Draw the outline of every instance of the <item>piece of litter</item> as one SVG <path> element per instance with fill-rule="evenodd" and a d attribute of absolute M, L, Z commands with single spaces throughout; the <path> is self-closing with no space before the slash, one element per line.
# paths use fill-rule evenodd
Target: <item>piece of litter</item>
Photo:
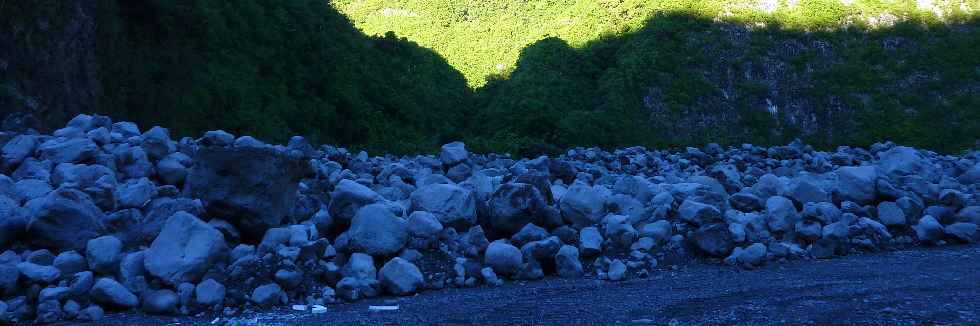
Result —
<path fill-rule="evenodd" d="M 395 305 L 393 306 L 369 306 L 369 310 L 372 311 L 391 311 L 398 310 L 400 306 Z"/>
<path fill-rule="evenodd" d="M 307 306 L 305 305 L 293 305 L 292 308 L 293 310 L 298 311 L 305 311 L 307 310 Z"/>
<path fill-rule="evenodd" d="M 325 313 L 327 312 L 327 308 L 325 306 L 319 305 L 314 305 L 311 312 L 314 314 L 320 314 Z"/>
<path fill-rule="evenodd" d="M 220 317 L 219 317 L 217 318 L 216 318 L 210 322 L 211 325 L 216 324 L 220 321 Z"/>

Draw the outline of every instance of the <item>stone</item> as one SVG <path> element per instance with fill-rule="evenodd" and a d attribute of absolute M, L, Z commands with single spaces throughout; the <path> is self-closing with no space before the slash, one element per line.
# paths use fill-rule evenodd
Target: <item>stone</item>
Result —
<path fill-rule="evenodd" d="M 468 160 L 469 154 L 465 147 L 465 143 L 457 141 L 443 145 L 440 150 L 439 159 L 444 166 L 452 166 Z"/>
<path fill-rule="evenodd" d="M 0 149 L 0 167 L 4 170 L 12 170 L 18 166 L 36 150 L 38 143 L 37 136 L 31 135 L 24 135 L 22 134 L 15 137 L 3 145 L 2 149 Z"/>
<path fill-rule="evenodd" d="M 235 140 L 235 136 L 223 130 L 214 130 L 210 131 L 207 131 L 198 141 L 199 144 L 203 146 L 210 146 L 223 147 L 228 146 L 233 144 Z"/>
<path fill-rule="evenodd" d="M 926 215 L 920 219 L 918 223 L 912 227 L 919 241 L 926 244 L 936 244 L 943 239 L 944 233 L 944 228 L 935 218 L 929 215 Z"/>
<path fill-rule="evenodd" d="M 966 243 L 973 243 L 980 240 L 980 228 L 977 224 L 958 222 L 945 227 L 944 231 L 949 237 L 959 242 Z"/>
<path fill-rule="evenodd" d="M 274 283 L 270 283 L 258 287 L 254 289 L 249 299 L 253 303 L 263 308 L 269 308 L 275 305 L 282 304 L 285 295 L 279 285 Z"/>
<path fill-rule="evenodd" d="M 87 138 L 65 138 L 60 137 L 53 138 L 44 142 L 37 147 L 37 154 L 39 159 L 45 161 L 51 161 L 56 164 L 61 163 L 80 163 L 94 159 L 99 149 L 98 144 Z"/>
<path fill-rule="evenodd" d="M 313 172 L 309 162 L 267 148 L 236 148 L 209 147 L 199 149 L 193 157 L 194 164 L 187 177 L 184 191 L 187 197 L 202 199 L 209 216 L 223 219 L 235 225 L 239 231 L 250 237 L 258 238 L 269 228 L 279 226 L 290 212 L 295 202 L 300 179 Z"/>
<path fill-rule="evenodd" d="M 875 198 L 877 173 L 873 166 L 860 166 L 856 167 L 842 167 L 835 171 L 838 177 L 837 189 L 842 201 L 852 201 L 862 205 L 871 204 Z"/>
<path fill-rule="evenodd" d="M 63 312 L 60 303 L 56 300 L 41 300 L 37 305 L 35 323 L 40 324 L 50 323 L 58 321 L 63 318 Z"/>
<path fill-rule="evenodd" d="M 666 220 L 660 220 L 652 223 L 644 224 L 638 231 L 638 237 L 650 237 L 656 244 L 663 245 L 670 239 L 672 225 Z"/>
<path fill-rule="evenodd" d="M 513 234 L 519 231 L 526 224 L 533 222 L 539 210 L 546 205 L 546 200 L 539 190 L 531 184 L 523 183 L 506 183 L 497 188 L 489 202 L 490 210 L 490 216 L 489 221 L 493 229 L 507 235 Z"/>
<path fill-rule="evenodd" d="M 481 268 L 480 273 L 481 277 L 487 285 L 498 286 L 503 285 L 503 281 L 499 279 L 491 267 L 486 267 L 482 269 Z"/>
<path fill-rule="evenodd" d="M 72 297 L 80 297 L 88 293 L 94 284 L 94 274 L 90 271 L 84 271 L 75 273 L 72 277 L 69 287 Z"/>
<path fill-rule="evenodd" d="M 411 194 L 411 210 L 416 211 L 424 211 L 429 212 L 435 215 L 442 225 L 452 227 L 459 231 L 464 230 L 476 223 L 476 198 L 472 191 L 455 185 L 447 184 L 430 184 L 432 185 L 421 186 Z"/>
<path fill-rule="evenodd" d="M 26 231 L 31 243 L 39 247 L 62 250 L 82 250 L 88 241 L 104 233 L 104 227 L 101 221 L 105 219 L 103 212 L 94 204 L 89 196 L 77 190 L 64 188 L 58 188 L 45 196 L 29 201 L 26 205 L 28 214 Z"/>
<path fill-rule="evenodd" d="M 110 235 L 97 238 L 88 241 L 86 247 L 86 256 L 89 268 L 96 273 L 105 274 L 113 274 L 116 270 L 122 257 L 121 256 L 123 245 L 119 239 Z"/>
<path fill-rule="evenodd" d="M 748 212 L 761 211 L 764 206 L 764 202 L 757 196 L 751 193 L 752 192 L 743 191 L 734 194 L 729 197 L 729 202 L 732 207 L 733 208 L 743 212 Z"/>
<path fill-rule="evenodd" d="M 423 238 L 429 238 L 436 237 L 443 230 L 443 226 L 436 217 L 432 213 L 421 211 L 416 211 L 410 215 L 407 221 L 407 226 L 409 234 L 414 237 Z"/>
<path fill-rule="evenodd" d="M 485 264 L 492 268 L 495 273 L 507 276 L 515 275 L 521 269 L 523 261 L 523 255 L 521 250 L 514 246 L 501 241 L 496 241 L 489 244 L 485 253 Z"/>
<path fill-rule="evenodd" d="M 685 200 L 678 209 L 678 216 L 683 220 L 696 226 L 705 225 L 722 221 L 722 214 L 716 207 L 698 202 L 689 198 Z"/>
<path fill-rule="evenodd" d="M 836 222 L 841 219 L 842 213 L 834 204 L 827 202 L 820 202 L 818 203 L 807 203 L 803 205 L 802 218 L 810 220 L 817 221 L 823 224 L 828 224 Z"/>
<path fill-rule="evenodd" d="M 620 281 L 624 280 L 626 276 L 627 267 L 620 259 L 616 259 L 611 262 L 607 274 L 610 281 Z"/>
<path fill-rule="evenodd" d="M 720 257 L 727 257 L 733 249 L 734 243 L 732 236 L 727 226 L 719 223 L 720 224 L 711 224 L 703 226 L 693 232 L 689 239 L 697 250 L 701 253 L 709 256 Z"/>
<path fill-rule="evenodd" d="M 766 221 L 771 231 L 787 233 L 793 231 L 794 226 L 799 219 L 799 214 L 793 204 L 792 201 L 785 197 L 779 196 L 774 196 L 767 199 L 766 204 Z"/>
<path fill-rule="evenodd" d="M 567 245 L 563 245 L 555 256 L 555 265 L 557 273 L 560 277 L 567 278 L 575 278 L 583 276 L 583 268 L 579 256 L 579 250 L 573 246 Z"/>
<path fill-rule="evenodd" d="M 361 207 L 376 203 L 383 200 L 382 196 L 365 186 L 353 181 L 344 179 L 338 183 L 331 194 L 331 199 L 328 212 L 330 216 L 344 220 L 351 220 Z"/>
<path fill-rule="evenodd" d="M 580 184 L 575 184 L 569 188 L 566 194 L 562 196 L 559 205 L 563 218 L 576 229 L 580 229 L 594 225 L 600 221 L 605 214 L 605 200 L 602 194 L 591 187 Z"/>
<path fill-rule="evenodd" d="M 121 308 L 133 308 L 139 306 L 139 301 L 137 297 L 122 285 L 111 278 L 101 278 L 95 282 L 90 291 L 90 296 L 92 300 L 100 304 Z"/>
<path fill-rule="evenodd" d="M 31 282 L 38 283 L 54 283 L 61 275 L 59 270 L 52 266 L 43 266 L 28 262 L 22 262 L 16 265 L 17 269 L 21 275 Z"/>
<path fill-rule="evenodd" d="M 98 321 L 102 319 L 104 315 L 104 311 L 100 306 L 96 305 L 92 305 L 85 308 L 80 311 L 77 318 L 78 320 L 94 322 Z"/>
<path fill-rule="evenodd" d="M 141 294 L 150 287 L 147 281 L 147 273 L 145 267 L 145 250 L 141 250 L 125 254 L 120 262 L 118 272 L 118 281 L 128 289 L 136 294 Z"/>
<path fill-rule="evenodd" d="M 596 227 L 586 227 L 581 230 L 579 240 L 579 249 L 582 255 L 586 257 L 593 257 L 601 253 L 602 249 L 602 243 L 604 240 Z"/>
<path fill-rule="evenodd" d="M 281 285 L 283 289 L 287 290 L 291 290 L 295 289 L 302 283 L 303 279 L 303 275 L 301 271 L 289 269 L 280 269 L 275 273 L 274 277 L 277 283 Z"/>
<path fill-rule="evenodd" d="M 226 293 L 226 289 L 224 285 L 212 279 L 207 279 L 197 285 L 194 291 L 195 297 L 195 302 L 201 306 L 210 307 L 223 304 Z"/>
<path fill-rule="evenodd" d="M 218 230 L 194 216 L 185 212 L 177 212 L 168 219 L 162 230 L 146 252 L 144 264 L 147 272 L 171 285 L 176 285 L 182 282 L 197 282 L 213 264 L 223 257 L 227 249 L 223 236 Z"/>
<path fill-rule="evenodd" d="M 424 284 L 424 278 L 420 270 L 415 265 L 408 261 L 399 257 L 395 257 L 385 264 L 378 272 L 378 279 L 383 289 L 392 294 L 401 296 L 413 294 L 419 290 Z"/>
<path fill-rule="evenodd" d="M 115 191 L 116 209 L 130 208 L 141 208 L 150 202 L 157 194 L 157 188 L 149 179 L 144 177 L 139 179 L 131 180 L 117 187 Z"/>
<path fill-rule="evenodd" d="M 57 268 L 61 273 L 63 275 L 74 275 L 74 274 L 85 270 L 89 267 L 85 257 L 75 251 L 65 251 L 58 255 L 53 262 L 53 266 Z"/>
<path fill-rule="evenodd" d="M 810 180 L 803 178 L 797 178 L 790 183 L 787 189 L 786 196 L 801 205 L 807 203 L 828 202 L 830 199 L 828 194 L 822 189 Z"/>
<path fill-rule="evenodd" d="M 405 220 L 394 215 L 385 205 L 373 204 L 360 209 L 354 217 L 348 232 L 350 239 L 350 245 L 353 250 L 363 252 L 373 256 L 392 256 L 402 249 L 408 240 L 408 228 Z"/>
<path fill-rule="evenodd" d="M 765 245 L 760 243 L 754 243 L 740 251 L 737 261 L 742 264 L 752 266 L 757 266 L 764 262 L 767 254 L 767 249 Z"/>
<path fill-rule="evenodd" d="M 520 231 L 513 235 L 510 240 L 513 245 L 517 247 L 523 246 L 525 244 L 534 241 L 542 240 L 549 237 L 549 233 L 545 229 L 538 226 L 532 223 L 528 223 L 522 227 Z"/>
<path fill-rule="evenodd" d="M 142 297 L 142 311 L 152 314 L 169 314 L 175 311 L 178 303 L 178 296 L 174 291 L 165 289 L 163 290 L 150 291 Z"/>
<path fill-rule="evenodd" d="M 908 222 L 903 210 L 894 202 L 882 202 L 877 205 L 878 215 L 878 220 L 887 227 L 898 227 L 907 225 Z"/>

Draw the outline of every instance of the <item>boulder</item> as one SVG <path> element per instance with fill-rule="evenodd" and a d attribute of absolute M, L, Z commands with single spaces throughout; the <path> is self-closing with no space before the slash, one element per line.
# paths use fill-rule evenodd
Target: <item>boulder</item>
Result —
<path fill-rule="evenodd" d="M 115 190 L 116 209 L 135 208 L 141 208 L 150 202 L 157 194 L 157 190 L 156 185 L 147 178 L 134 179 L 118 186 Z"/>
<path fill-rule="evenodd" d="M 696 226 L 706 225 L 713 223 L 717 223 L 722 221 L 722 214 L 716 207 L 698 202 L 689 198 L 685 200 L 678 209 L 678 216 L 683 220 Z"/>
<path fill-rule="evenodd" d="M 443 145 L 440 151 L 439 158 L 444 166 L 452 166 L 460 163 L 466 160 L 470 156 L 463 142 L 458 142 L 458 141 Z"/>
<path fill-rule="evenodd" d="M 142 311 L 152 314 L 168 314 L 175 311 L 178 303 L 178 295 L 172 290 L 165 289 L 161 290 L 151 291 L 142 296 Z"/>
<path fill-rule="evenodd" d="M 177 212 L 168 219 L 162 230 L 146 252 L 144 263 L 147 272 L 173 286 L 185 282 L 196 283 L 213 264 L 223 257 L 227 248 L 222 234 L 209 224 L 186 212 Z"/>
<path fill-rule="evenodd" d="M 382 196 L 365 186 L 351 180 L 343 179 L 336 186 L 330 197 L 329 212 L 330 216 L 345 220 L 351 220 L 360 208 L 383 200 Z"/>
<path fill-rule="evenodd" d="M 560 277 L 567 278 L 574 278 L 582 276 L 583 272 L 583 268 L 579 256 L 579 252 L 577 248 L 569 245 L 563 245 L 555 256 L 555 265 L 557 273 Z"/>
<path fill-rule="evenodd" d="M 485 264 L 492 268 L 495 273 L 508 276 L 514 275 L 521 270 L 523 260 L 523 254 L 518 248 L 505 242 L 500 241 L 496 241 L 489 244 L 485 253 Z"/>
<path fill-rule="evenodd" d="M 33 135 L 18 135 L 3 145 L 2 149 L 0 149 L 0 168 L 6 171 L 12 170 L 18 166 L 27 158 L 33 154 L 38 145 L 37 136 Z"/>
<path fill-rule="evenodd" d="M 766 221 L 771 231 L 785 233 L 793 231 L 794 226 L 800 218 L 798 213 L 791 200 L 785 197 L 779 196 L 772 196 L 766 202 Z"/>
<path fill-rule="evenodd" d="M 110 235 L 97 238 L 88 241 L 86 247 L 86 256 L 89 268 L 96 273 L 112 275 L 116 271 L 120 261 L 123 245 L 119 239 Z"/>
<path fill-rule="evenodd" d="M 100 235 L 105 231 L 102 221 L 105 217 L 103 213 L 92 201 L 90 197 L 81 191 L 60 187 L 43 197 L 29 201 L 26 206 L 28 216 L 27 220 L 26 231 L 31 243 L 39 247 L 62 250 L 82 250 L 88 241 Z"/>
<path fill-rule="evenodd" d="M 268 308 L 283 303 L 285 298 L 285 294 L 279 285 L 274 283 L 270 283 L 258 287 L 254 289 L 249 299 L 253 303 L 264 308 Z"/>
<path fill-rule="evenodd" d="M 875 164 L 876 168 L 892 180 L 900 180 L 902 176 L 915 175 L 923 178 L 926 180 L 933 180 L 938 178 L 937 169 L 917 150 L 913 148 L 902 146 L 896 146 L 884 152 L 878 153 L 879 157 Z"/>
<path fill-rule="evenodd" d="M 21 262 L 16 265 L 20 274 L 29 281 L 35 283 L 51 283 L 56 281 L 61 275 L 60 270 L 52 266 L 44 266 L 29 262 Z"/>
<path fill-rule="evenodd" d="M 907 225 L 908 222 L 904 212 L 895 202 L 882 202 L 877 206 L 878 216 L 878 220 L 887 227 L 899 227 Z"/>
<path fill-rule="evenodd" d="M 43 161 L 51 161 L 56 164 L 63 163 L 78 163 L 88 161 L 94 159 L 99 150 L 98 144 L 87 138 L 65 138 L 59 137 L 50 139 L 39 145 L 37 149 L 38 158 Z"/>
<path fill-rule="evenodd" d="M 717 224 L 711 224 L 703 226 L 693 232 L 689 238 L 694 247 L 701 253 L 709 256 L 720 257 L 727 257 L 733 249 L 734 245 L 733 239 L 728 227 L 723 224 L 719 223 Z"/>
<path fill-rule="evenodd" d="M 89 267 L 85 257 L 75 251 L 66 251 L 59 254 L 55 259 L 53 263 L 54 267 L 58 268 L 62 275 L 73 275 L 76 273 L 84 271 Z"/>
<path fill-rule="evenodd" d="M 415 265 L 408 261 L 399 257 L 395 257 L 385 264 L 378 272 L 378 278 L 382 288 L 392 294 L 401 296 L 412 294 L 421 289 L 424 283 L 424 278 L 420 270 Z"/>
<path fill-rule="evenodd" d="M 919 241 L 928 244 L 936 244 L 941 241 L 944 235 L 944 228 L 935 218 L 929 215 L 926 215 L 920 219 L 918 223 L 912 227 Z"/>
<path fill-rule="evenodd" d="M 536 187 L 526 183 L 506 183 L 497 188 L 489 202 L 490 210 L 490 216 L 489 221 L 491 226 L 497 231 L 507 235 L 513 234 L 529 223 L 533 222 L 540 209 L 546 205 L 545 199 Z"/>
<path fill-rule="evenodd" d="M 581 230 L 579 236 L 579 249 L 582 255 L 588 257 L 592 257 L 601 253 L 602 249 L 602 244 L 604 240 L 598 229 L 594 227 L 586 227 Z"/>
<path fill-rule="evenodd" d="M 946 226 L 944 230 L 949 237 L 959 242 L 966 243 L 973 243 L 980 240 L 980 227 L 976 224 L 959 222 L 961 223 L 956 223 Z"/>
<path fill-rule="evenodd" d="M 855 167 L 841 167 L 835 172 L 838 178 L 836 189 L 842 201 L 851 201 L 862 205 L 871 204 L 875 198 L 876 194 L 876 188 L 877 172 L 873 166 L 859 166 Z"/>
<path fill-rule="evenodd" d="M 405 220 L 394 215 L 387 206 L 380 204 L 373 204 L 361 208 L 353 218 L 348 234 L 350 238 L 350 247 L 355 251 L 363 252 L 373 256 L 392 256 L 404 247 L 408 239 L 408 228 Z"/>
<path fill-rule="evenodd" d="M 411 194 L 411 210 L 416 211 L 425 211 L 434 214 L 443 225 L 452 227 L 459 231 L 464 230 L 476 223 L 476 198 L 472 191 L 455 185 L 447 184 L 430 184 L 432 185 L 421 186 Z"/>
<path fill-rule="evenodd" d="M 100 304 L 121 308 L 133 308 L 139 305 L 139 301 L 137 297 L 122 285 L 111 278 L 101 278 L 95 282 L 90 291 L 90 296 L 92 300 Z"/>
<path fill-rule="evenodd" d="M 513 245 L 518 247 L 522 246 L 527 243 L 534 241 L 542 240 L 550 236 L 547 230 L 536 225 L 532 223 L 529 223 L 523 226 L 520 231 L 513 235 L 510 240 Z"/>
<path fill-rule="evenodd" d="M 212 279 L 207 279 L 197 285 L 194 291 L 195 297 L 195 302 L 200 305 L 206 307 L 212 307 L 223 303 L 226 293 L 226 289 L 224 285 Z"/>
<path fill-rule="evenodd" d="M 241 232 L 250 237 L 259 238 L 268 228 L 279 226 L 291 210 L 295 201 L 300 179 L 312 172 L 309 162 L 296 157 L 289 156 L 273 149 L 261 148 L 234 148 L 206 147 L 198 150 L 193 157 L 194 165 L 188 175 L 184 191 L 188 197 L 202 199 L 210 216 L 224 219 L 236 225 Z"/>
<path fill-rule="evenodd" d="M 436 237 L 443 230 L 443 226 L 435 216 L 429 212 L 417 211 L 410 215 L 407 221 L 407 226 L 409 234 L 414 237 L 423 238 L 429 238 Z"/>
<path fill-rule="evenodd" d="M 605 199 L 603 194 L 591 187 L 580 184 L 575 184 L 569 188 L 567 192 L 562 196 L 559 205 L 563 218 L 576 229 L 580 229 L 597 224 L 605 215 Z"/>

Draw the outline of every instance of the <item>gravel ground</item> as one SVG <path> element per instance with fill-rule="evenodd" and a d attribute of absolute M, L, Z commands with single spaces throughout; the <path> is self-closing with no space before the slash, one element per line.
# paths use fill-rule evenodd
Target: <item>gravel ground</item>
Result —
<path fill-rule="evenodd" d="M 510 283 L 498 288 L 451 289 L 428 292 L 411 297 L 367 300 L 349 304 L 331 305 L 327 314 L 315 315 L 284 310 L 218 319 L 253 325 L 487 325 L 593 325 L 628 324 L 726 325 L 735 324 L 760 325 L 778 324 L 809 325 L 848 324 L 895 325 L 940 324 L 957 325 L 980 324 L 980 245 L 942 247 L 859 255 L 829 260 L 776 263 L 751 271 L 721 265 L 695 263 L 682 266 L 675 270 L 655 272 L 650 278 L 614 283 L 586 280 L 549 279 L 526 283 Z M 101 321 L 101 325 L 175 325 L 208 324 L 215 320 L 214 316 L 193 318 L 149 317 L 139 314 L 114 314 Z M 399 305 L 399 311 L 369 312 L 369 305 Z"/>

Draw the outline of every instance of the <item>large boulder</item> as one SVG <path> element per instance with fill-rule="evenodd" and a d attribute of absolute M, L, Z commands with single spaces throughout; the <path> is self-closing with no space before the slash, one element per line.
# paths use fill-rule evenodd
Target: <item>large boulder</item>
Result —
<path fill-rule="evenodd" d="M 65 188 L 59 188 L 42 197 L 29 201 L 26 206 L 28 218 L 26 231 L 32 244 L 45 248 L 64 250 L 83 250 L 88 241 L 102 234 L 105 229 L 101 221 L 105 218 L 103 213 L 92 201 L 90 197 L 81 191 Z"/>
<path fill-rule="evenodd" d="M 721 223 L 702 226 L 691 234 L 690 240 L 694 247 L 697 251 L 709 256 L 718 257 L 727 257 L 732 251 L 734 247 L 734 241 L 728 227 Z"/>
<path fill-rule="evenodd" d="M 424 278 L 420 270 L 415 265 L 408 261 L 399 257 L 395 257 L 384 265 L 378 272 L 379 281 L 382 288 L 395 295 L 407 295 L 412 294 L 419 290 L 424 284 Z"/>
<path fill-rule="evenodd" d="M 407 224 L 405 220 L 397 216 L 386 206 L 382 204 L 373 204 L 361 208 L 354 217 L 348 232 L 350 248 L 356 251 L 363 252 L 373 256 L 390 256 L 395 254 L 405 246 L 409 236 Z"/>
<path fill-rule="evenodd" d="M 490 224 L 497 231 L 507 234 L 512 234 L 518 232 L 521 228 L 529 223 L 533 222 L 539 210 L 546 205 L 545 199 L 537 188 L 529 184 L 523 183 L 507 183 L 500 186 L 494 194 L 490 201 Z"/>
<path fill-rule="evenodd" d="M 720 222 L 722 221 L 722 215 L 719 209 L 714 206 L 701 203 L 689 198 L 682 203 L 678 209 L 678 215 L 682 220 L 697 226 Z"/>
<path fill-rule="evenodd" d="M 371 189 L 352 180 L 342 179 L 335 187 L 330 197 L 329 212 L 332 217 L 344 220 L 350 220 L 357 212 L 360 208 L 383 200 L 383 197 Z"/>
<path fill-rule="evenodd" d="M 904 212 L 895 202 L 882 202 L 877 206 L 878 220 L 887 227 L 899 227 L 907 225 L 908 222 Z"/>
<path fill-rule="evenodd" d="M 589 186 L 579 184 L 575 184 L 569 188 L 567 192 L 562 196 L 559 205 L 563 218 L 577 229 L 581 229 L 598 223 L 605 215 L 605 199 L 602 193 Z"/>
<path fill-rule="evenodd" d="M 446 166 L 452 166 L 460 163 L 466 160 L 470 156 L 463 142 L 452 142 L 442 146 L 439 157 L 440 161 Z"/>
<path fill-rule="evenodd" d="M 876 187 L 877 173 L 874 167 L 870 166 L 858 166 L 856 167 L 841 167 L 835 172 L 838 178 L 836 190 L 840 196 L 840 201 L 851 201 L 863 205 L 872 203 L 876 195 Z"/>
<path fill-rule="evenodd" d="M 61 163 L 78 163 L 88 161 L 94 159 L 99 150 L 98 144 L 87 138 L 64 138 L 61 137 L 49 139 L 37 147 L 38 159 L 52 161 L 56 164 Z"/>
<path fill-rule="evenodd" d="M 34 152 L 38 144 L 37 141 L 37 136 L 31 135 L 18 135 L 3 145 L 2 149 L 0 149 L 0 167 L 4 170 L 9 170 L 13 169 L 19 165 Z"/>
<path fill-rule="evenodd" d="M 236 225 L 241 232 L 248 236 L 255 238 L 261 237 L 268 228 L 278 226 L 290 212 L 295 202 L 299 181 L 312 171 L 309 162 L 269 148 L 237 148 L 206 147 L 198 149 L 194 156 L 194 165 L 187 177 L 185 184 L 185 195 L 202 200 L 210 216 L 224 219 Z"/>
<path fill-rule="evenodd" d="M 4 195 L 0 195 L 0 247 L 3 247 L 13 242 L 18 237 L 22 235 L 26 226 L 25 213 L 24 209 L 17 204 L 14 200 Z"/>
<path fill-rule="evenodd" d="M 178 212 L 169 218 L 163 228 L 146 253 L 144 263 L 147 272 L 169 284 L 175 286 L 183 282 L 197 283 L 213 264 L 221 259 L 226 250 L 226 246 L 223 235 L 211 225 L 186 212 Z"/>
<path fill-rule="evenodd" d="M 414 211 L 426 211 L 435 215 L 443 225 L 452 227 L 459 231 L 465 230 L 470 226 L 476 223 L 476 198 L 472 191 L 455 185 L 447 184 L 432 184 L 420 187 L 411 194 L 411 209 Z"/>
<path fill-rule="evenodd" d="M 935 218 L 929 215 L 926 215 L 920 219 L 918 223 L 912 227 L 919 241 L 928 244 L 935 244 L 942 240 L 944 233 L 944 228 Z"/>
<path fill-rule="evenodd" d="M 135 308 L 139 303 L 138 298 L 121 284 L 110 278 L 101 278 L 93 285 L 90 291 L 90 295 L 92 300 L 98 303 L 105 305 L 122 308 Z"/>
<path fill-rule="evenodd" d="M 886 151 L 878 154 L 879 158 L 875 165 L 879 171 L 893 180 L 900 180 L 902 176 L 915 175 L 931 181 L 938 178 L 937 170 L 928 159 L 927 159 L 917 150 L 913 148 L 902 146 L 896 146 Z"/>
<path fill-rule="evenodd" d="M 771 231 L 778 232 L 789 232 L 793 231 L 794 225 L 800 220 L 800 216 L 791 200 L 785 197 L 779 196 L 772 196 L 766 202 L 766 221 Z"/>
<path fill-rule="evenodd" d="M 519 249 L 503 241 L 496 241 L 489 244 L 485 253 L 485 264 L 492 268 L 495 273 L 508 276 L 515 275 L 521 269 L 523 261 L 523 254 Z"/>

